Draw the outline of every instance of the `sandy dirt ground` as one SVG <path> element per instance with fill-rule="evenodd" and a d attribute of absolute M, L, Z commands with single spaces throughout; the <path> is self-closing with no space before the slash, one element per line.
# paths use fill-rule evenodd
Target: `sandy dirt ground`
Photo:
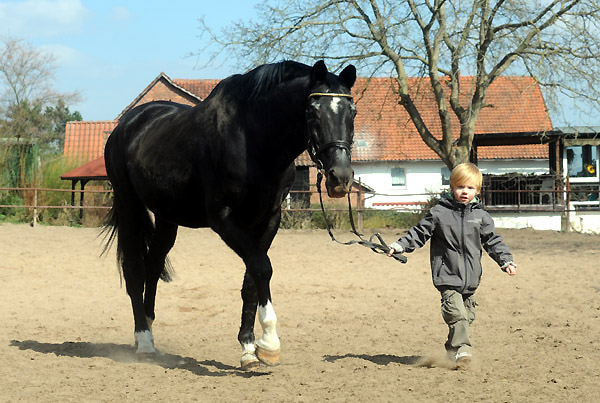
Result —
<path fill-rule="evenodd" d="M 484 255 L 484 277 L 476 295 L 479 305 L 472 331 L 475 358 L 468 369 L 454 370 L 445 363 L 443 346 L 447 330 L 440 313 L 439 295 L 431 284 L 428 263 L 428 246 L 409 255 L 406 266 L 357 245 L 345 246 L 332 243 L 325 231 L 280 231 L 270 253 L 275 272 L 271 284 L 282 347 L 282 365 L 243 371 L 238 368 L 241 349 L 237 341 L 241 303 L 242 263 L 212 231 L 183 229 L 170 256 L 177 275 L 172 283 L 160 283 L 154 332 L 158 356 L 141 361 L 136 358 L 133 345 L 133 322 L 129 300 L 116 267 L 114 252 L 101 259 L 102 243 L 97 229 L 0 224 L 0 402 L 116 402 L 125 401 L 214 402 L 218 401 L 335 402 L 440 402 L 457 401 L 530 402 L 597 401 L 600 394 L 600 317 L 599 236 L 525 230 L 500 230 L 519 263 L 518 276 L 510 277 L 500 271 L 490 258 Z M 388 242 L 396 239 L 399 232 L 387 230 L 383 235 Z"/>

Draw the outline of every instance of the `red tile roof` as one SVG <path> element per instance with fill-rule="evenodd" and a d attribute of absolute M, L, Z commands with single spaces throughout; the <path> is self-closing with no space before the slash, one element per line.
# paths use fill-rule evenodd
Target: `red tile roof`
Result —
<path fill-rule="evenodd" d="M 362 161 L 435 160 L 439 158 L 422 140 L 404 108 L 398 104 L 398 97 L 395 92 L 397 85 L 392 78 L 359 78 L 353 90 L 358 112 L 355 123 L 355 143 L 353 160 Z M 539 87 L 531 77 L 510 77 L 498 78 L 489 88 L 486 98 L 486 106 L 480 113 L 475 130 L 475 134 L 497 133 L 541 132 L 551 130 L 552 125 Z M 441 127 L 437 111 L 437 105 L 430 91 L 426 91 L 428 79 L 411 78 L 409 82 L 411 96 L 420 112 L 424 122 L 436 138 L 441 138 Z M 478 159 L 517 158 L 548 158 L 548 150 L 546 145 L 517 146 L 489 147 L 478 155 Z M 470 87 L 473 81 L 473 77 L 463 77 L 461 83 L 463 90 Z M 459 130 L 459 121 L 454 117 L 452 124 L 454 138 L 458 138 Z"/>
<path fill-rule="evenodd" d="M 104 157 L 102 156 L 76 168 L 60 176 L 64 180 L 91 179 L 108 179 L 108 178 L 105 166 Z"/>
<path fill-rule="evenodd" d="M 104 147 L 106 140 L 116 125 L 118 121 L 72 121 L 67 123 L 65 133 L 64 155 L 74 159 L 80 160 L 83 162 L 90 161 L 99 157 L 103 156 L 104 151 Z"/>
<path fill-rule="evenodd" d="M 478 160 L 509 159 L 549 159 L 549 148 L 548 144 L 524 144 L 520 145 L 483 146 L 477 147 L 477 154 Z"/>
<path fill-rule="evenodd" d="M 219 79 L 205 79 L 201 80 L 191 79 L 172 79 L 173 83 L 182 88 L 195 95 L 202 100 L 206 99 L 206 98 L 211 92 L 214 88 L 221 80 Z"/>

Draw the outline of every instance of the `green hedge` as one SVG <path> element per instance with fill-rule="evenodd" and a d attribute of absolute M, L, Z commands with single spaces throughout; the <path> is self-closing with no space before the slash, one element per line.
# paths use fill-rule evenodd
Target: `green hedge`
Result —
<path fill-rule="evenodd" d="M 416 213 L 384 210 L 368 209 L 363 212 L 363 228 L 407 228 L 417 223 L 423 215 L 422 213 Z M 322 213 L 319 205 L 312 205 L 311 208 L 319 211 L 298 212 L 282 211 L 282 219 L 280 227 L 288 229 L 326 229 L 327 225 Z M 351 229 L 348 211 L 326 211 L 328 221 L 333 229 Z M 356 225 L 358 219 L 357 212 L 353 210 L 353 217 Z"/>

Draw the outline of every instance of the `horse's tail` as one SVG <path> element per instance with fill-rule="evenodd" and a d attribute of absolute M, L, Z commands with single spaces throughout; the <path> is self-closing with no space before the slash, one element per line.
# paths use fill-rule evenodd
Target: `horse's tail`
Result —
<path fill-rule="evenodd" d="M 121 151 L 118 146 L 111 143 L 111 138 L 115 139 L 117 133 L 113 132 L 107 142 L 105 150 L 105 161 L 107 172 L 113 187 L 113 204 L 105 219 L 101 233 L 104 234 L 105 242 L 102 255 L 106 254 L 116 240 L 117 263 L 122 271 L 125 245 L 129 242 L 131 248 L 131 242 L 126 234 L 121 233 L 124 228 L 132 228 L 136 231 L 137 245 L 144 260 L 146 257 L 155 233 L 155 226 L 149 213 L 135 192 L 125 168 L 124 158 L 118 158 Z M 167 257 L 159 278 L 166 282 L 171 281 L 173 270 L 170 261 Z"/>

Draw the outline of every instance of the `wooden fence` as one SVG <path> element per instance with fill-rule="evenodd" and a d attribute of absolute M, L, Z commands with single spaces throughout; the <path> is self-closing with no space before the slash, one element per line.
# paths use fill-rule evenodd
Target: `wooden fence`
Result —
<path fill-rule="evenodd" d="M 83 202 L 83 194 L 102 193 L 112 193 L 112 190 L 87 190 L 65 189 L 43 188 L 18 188 L 9 187 L 5 188 L 0 188 L 0 194 L 3 192 L 18 192 L 23 195 L 22 200 L 31 199 L 31 204 L 23 204 L 19 205 L 15 204 L 0 204 L 0 208 L 16 208 L 31 209 L 33 217 L 32 225 L 35 227 L 38 222 L 38 212 L 42 209 L 79 209 L 81 213 L 86 209 L 103 209 L 108 210 L 111 206 L 91 205 L 85 205 Z M 58 192 L 71 193 L 71 204 L 67 205 L 46 205 L 38 203 L 39 197 L 38 197 L 41 192 Z M 80 203 L 76 206 L 74 194 L 80 193 Z M 30 197 L 24 197 L 28 193 Z"/>
<path fill-rule="evenodd" d="M 574 209 L 588 211 L 600 211 L 600 200 L 599 189 L 588 189 L 585 194 L 579 189 L 572 190 L 569 186 L 564 190 L 549 189 L 523 190 L 489 190 L 483 189 L 481 197 L 485 208 L 489 211 L 504 211 L 517 212 L 526 211 L 549 212 L 558 212 L 562 211 L 568 216 Z M 101 209 L 108 210 L 111 206 L 103 205 L 85 204 L 83 195 L 97 193 L 112 193 L 112 190 L 85 190 L 41 188 L 0 188 L 0 195 L 4 192 L 19 192 L 24 200 L 31 200 L 31 204 L 0 204 L 0 208 L 12 208 L 31 209 L 33 217 L 33 226 L 37 225 L 39 209 L 80 209 L 80 214 L 87 209 Z M 319 200 L 317 190 L 291 191 L 290 196 L 284 201 L 282 206 L 285 211 L 292 212 L 320 212 L 320 208 L 313 207 Z M 361 230 L 366 198 L 377 194 L 358 191 L 351 191 L 350 198 L 357 226 Z M 71 203 L 67 205 L 46 205 L 38 203 L 40 192 L 71 192 Z M 348 212 L 348 200 L 344 199 L 325 199 L 326 212 Z M 500 200 L 517 200 L 515 204 L 496 204 Z M 75 204 L 75 196 L 79 192 L 79 203 Z M 433 194 L 419 194 L 425 198 L 429 198 Z M 380 209 L 387 210 L 402 211 L 398 208 Z M 294 203 L 294 200 L 301 201 L 300 205 Z M 397 198 L 403 195 L 392 195 Z M 409 210 L 414 212 L 414 207 Z"/>

